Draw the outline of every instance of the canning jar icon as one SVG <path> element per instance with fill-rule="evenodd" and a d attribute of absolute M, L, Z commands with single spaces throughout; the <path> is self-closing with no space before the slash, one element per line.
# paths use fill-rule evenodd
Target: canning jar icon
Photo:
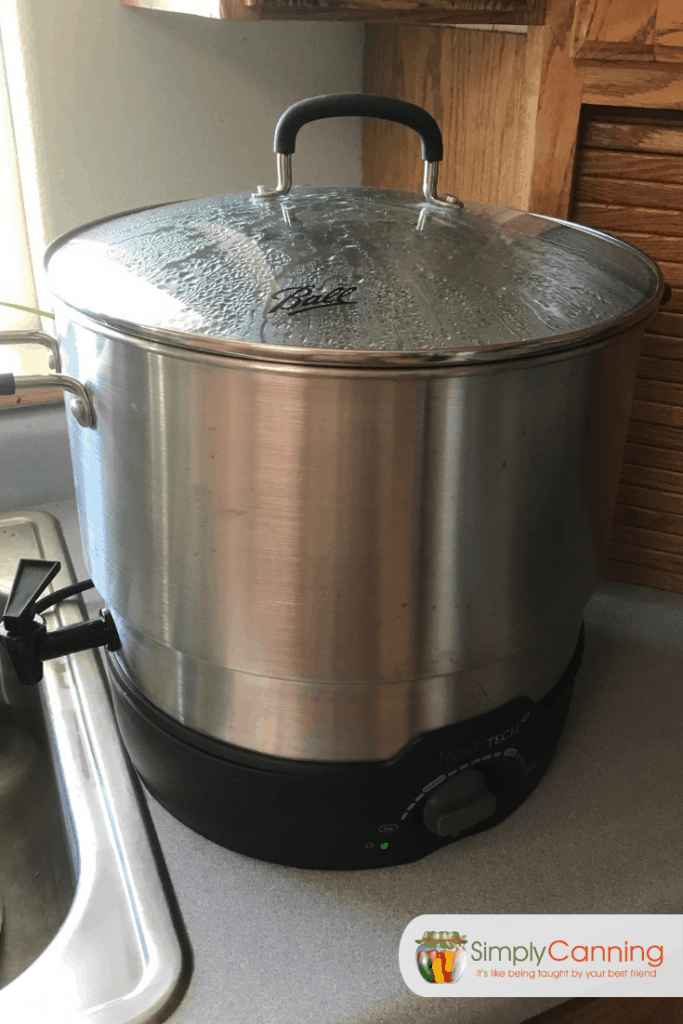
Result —
<path fill-rule="evenodd" d="M 416 953 L 417 966 L 422 979 L 432 983 L 450 983 L 457 982 L 464 972 L 467 960 L 465 945 L 468 938 L 455 931 L 425 931 L 421 939 L 414 940 L 419 944 Z"/>

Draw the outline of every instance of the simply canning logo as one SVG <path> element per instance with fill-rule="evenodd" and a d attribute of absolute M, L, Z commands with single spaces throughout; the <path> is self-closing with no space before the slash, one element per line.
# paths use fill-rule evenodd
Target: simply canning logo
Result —
<path fill-rule="evenodd" d="M 575 964 L 603 965 L 601 973 L 594 970 L 589 973 L 589 977 L 605 977 L 604 964 L 610 964 L 615 970 L 608 969 L 607 976 L 612 977 L 626 977 L 626 969 L 622 972 L 621 965 L 631 964 L 633 976 L 646 977 L 644 970 L 638 971 L 638 967 L 654 969 L 662 965 L 664 958 L 664 946 L 631 944 L 627 940 L 622 945 L 612 945 L 581 943 L 574 945 L 564 939 L 555 939 L 547 946 L 537 947 L 532 940 L 525 945 L 489 945 L 485 942 L 473 941 L 470 955 L 473 962 L 482 962 L 488 965 L 499 964 L 523 965 L 530 968 L 515 975 L 534 978 L 536 969 L 542 977 L 546 972 L 541 973 L 541 965 L 545 960 L 545 966 L 552 971 L 569 971 L 568 963 Z M 553 967 L 558 962 L 566 966 L 562 968 Z M 620 969 L 617 974 L 616 964 Z"/>
<path fill-rule="evenodd" d="M 477 996 L 579 995 L 588 992 L 594 996 L 683 996 L 683 915 L 457 915 L 424 915 L 413 920 L 403 933 L 398 956 L 403 978 L 413 992 L 426 996 L 440 995 Z"/>

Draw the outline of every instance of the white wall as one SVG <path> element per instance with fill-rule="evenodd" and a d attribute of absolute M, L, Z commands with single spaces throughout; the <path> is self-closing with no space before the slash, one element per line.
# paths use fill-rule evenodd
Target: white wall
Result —
<path fill-rule="evenodd" d="M 123 210 L 179 199 L 252 189 L 255 185 L 276 183 L 272 138 L 277 118 L 290 103 L 312 94 L 361 91 L 362 25 L 228 22 L 121 6 L 116 0 L 2 0 L 2 32 L 25 196 L 29 234 L 35 263 L 40 267 L 43 248 L 57 235 L 88 221 Z M 359 119 L 339 119 L 304 128 L 294 159 L 295 184 L 360 184 L 361 171 L 361 125 Z M 39 280 L 39 300 L 49 301 Z M 30 116 L 31 130 L 22 126 Z"/>

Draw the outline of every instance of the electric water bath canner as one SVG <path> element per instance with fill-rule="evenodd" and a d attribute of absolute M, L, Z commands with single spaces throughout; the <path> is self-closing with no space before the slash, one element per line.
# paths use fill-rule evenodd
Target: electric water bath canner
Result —
<path fill-rule="evenodd" d="M 436 189 L 442 137 L 431 116 L 410 104 L 375 96 L 323 96 L 294 105 L 277 126 L 278 188 L 167 205 L 112 217 L 65 235 L 50 246 L 45 260 L 57 317 L 60 382 L 75 393 L 69 430 L 85 556 L 109 612 L 92 641 L 110 646 L 107 658 L 117 718 L 132 761 L 153 795 L 187 825 L 235 851 L 283 864 L 322 868 L 361 868 L 403 863 L 500 822 L 528 796 L 543 775 L 559 739 L 581 655 L 583 608 L 596 587 L 606 547 L 642 329 L 659 305 L 664 285 L 654 262 L 615 238 L 563 221 L 443 196 Z M 291 160 L 297 132 L 307 121 L 342 115 L 382 117 L 412 126 L 421 137 L 425 169 L 423 194 L 368 188 L 291 187 Z"/>

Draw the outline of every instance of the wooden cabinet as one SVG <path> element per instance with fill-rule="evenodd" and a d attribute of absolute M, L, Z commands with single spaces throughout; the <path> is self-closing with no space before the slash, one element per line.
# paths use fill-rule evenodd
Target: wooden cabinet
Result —
<path fill-rule="evenodd" d="M 279 20 L 432 23 L 541 24 L 544 18 L 545 0 L 120 0 L 123 4 L 162 11 L 197 15 L 212 18 L 238 20 Z"/>
<path fill-rule="evenodd" d="M 645 62 L 649 61 L 670 62 L 683 61 L 683 3 L 679 0 L 577 0 L 570 55 L 577 59 Z"/>
<path fill-rule="evenodd" d="M 516 207 L 584 223 L 624 238 L 656 259 L 673 291 L 672 300 L 649 325 L 635 388 L 623 465 L 613 467 L 616 505 L 606 503 L 603 514 L 610 545 L 605 576 L 683 593 L 683 67 L 673 59 L 655 59 L 665 24 L 669 46 L 678 37 L 675 18 L 683 16 L 682 0 L 548 0 L 544 26 L 530 26 L 525 35 L 432 27 L 370 26 L 366 29 L 365 91 L 402 97 L 425 106 L 443 126 L 446 148 L 439 187 L 462 198 Z M 368 120 L 364 130 L 364 184 L 415 189 L 420 178 L 419 148 L 403 127 Z M 585 41 L 620 46 L 622 54 L 588 60 L 575 57 L 580 26 Z M 653 58 L 635 60 L 623 47 L 650 46 Z"/>

